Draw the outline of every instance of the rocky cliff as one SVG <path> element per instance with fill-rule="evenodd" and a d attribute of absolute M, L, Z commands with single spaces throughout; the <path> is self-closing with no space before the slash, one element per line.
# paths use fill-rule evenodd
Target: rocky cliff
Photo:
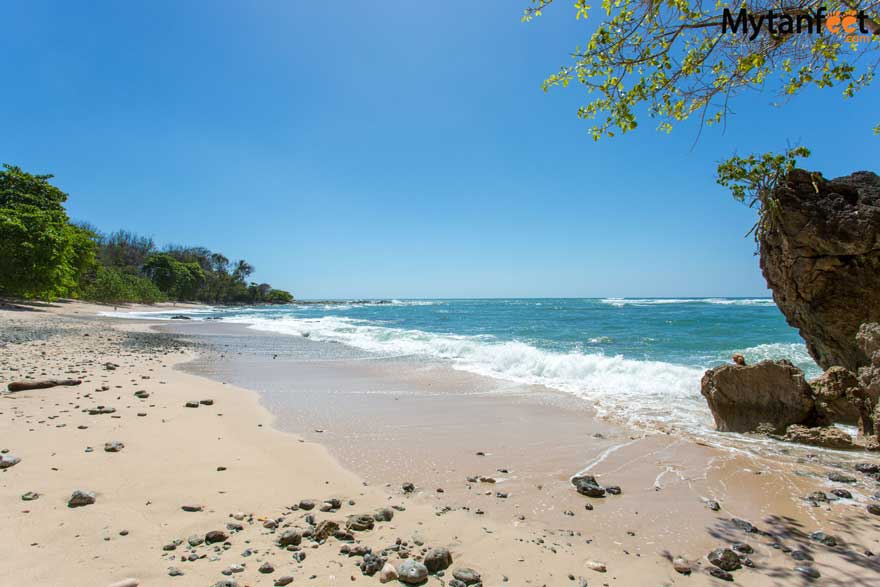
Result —
<path fill-rule="evenodd" d="M 793 170 L 775 193 L 779 212 L 759 239 L 761 269 L 773 293 L 774 300 L 791 325 L 798 328 L 812 356 L 824 370 L 838 365 L 853 372 L 869 364 L 869 359 L 856 342 L 856 334 L 863 323 L 880 322 L 880 176 L 869 172 L 859 172 L 829 181 L 803 170 Z"/>

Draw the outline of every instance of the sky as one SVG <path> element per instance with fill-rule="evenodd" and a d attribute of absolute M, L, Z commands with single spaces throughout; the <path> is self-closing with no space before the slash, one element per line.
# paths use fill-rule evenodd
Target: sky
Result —
<path fill-rule="evenodd" d="M 526 0 L 335 2 L 243 0 L 47 2 L 4 2 L 2 122 L 0 160 L 36 173 L 55 173 L 54 183 L 70 194 L 68 214 L 108 232 L 123 228 L 152 237 L 158 242 L 205 246 L 257 266 L 253 279 L 292 291 L 298 298 L 768 296 L 751 238 L 744 238 L 756 216 L 714 183 L 714 168 L 726 156 L 806 145 L 814 152 L 807 166 L 830 178 L 877 166 L 880 142 L 869 130 L 877 121 L 878 86 L 848 101 L 837 90 L 808 92 L 776 108 L 776 94 L 756 92 L 739 97 L 725 131 L 684 123 L 669 136 L 655 131 L 649 119 L 635 133 L 594 142 L 576 112 L 589 98 L 577 87 L 543 93 L 541 85 L 587 37 L 590 24 L 575 20 L 571 3 L 560 2 L 531 24 L 519 22 Z"/>

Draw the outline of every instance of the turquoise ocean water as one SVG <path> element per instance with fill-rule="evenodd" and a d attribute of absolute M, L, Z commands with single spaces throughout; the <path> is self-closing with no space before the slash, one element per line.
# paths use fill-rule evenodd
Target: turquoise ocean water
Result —
<path fill-rule="evenodd" d="M 696 430 L 711 427 L 711 417 L 699 392 L 699 381 L 704 369 L 729 361 L 732 353 L 741 352 L 749 362 L 786 357 L 812 376 L 820 374 L 796 330 L 788 326 L 775 304 L 768 298 L 719 298 L 567 299 L 396 300 L 368 303 L 344 303 L 256 307 L 224 308 L 184 312 L 196 319 L 213 319 L 248 324 L 250 328 L 346 345 L 382 357 L 401 357 L 445 363 L 452 367 L 505 381 L 540 384 L 590 400 L 602 414 L 641 424 L 663 423 Z M 174 311 L 150 317 L 166 317 Z"/>

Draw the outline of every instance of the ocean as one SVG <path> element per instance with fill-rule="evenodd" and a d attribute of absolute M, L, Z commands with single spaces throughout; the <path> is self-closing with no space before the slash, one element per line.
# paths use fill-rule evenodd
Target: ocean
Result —
<path fill-rule="evenodd" d="M 246 324 L 252 329 L 343 344 L 371 356 L 441 362 L 457 369 L 511 382 L 541 385 L 589 400 L 601 415 L 635 424 L 672 426 L 697 433 L 711 430 L 712 417 L 700 392 L 700 378 L 706 369 L 729 361 L 734 352 L 742 353 L 750 364 L 765 359 L 789 359 L 811 378 L 822 372 L 808 354 L 798 332 L 786 324 L 784 317 L 770 298 L 655 298 L 535 299 L 505 299 L 394 300 L 370 302 L 309 303 L 266 307 L 228 307 L 155 313 L 127 313 L 129 317 L 167 318 L 173 314 L 185 314 L 197 320 L 211 319 Z"/>

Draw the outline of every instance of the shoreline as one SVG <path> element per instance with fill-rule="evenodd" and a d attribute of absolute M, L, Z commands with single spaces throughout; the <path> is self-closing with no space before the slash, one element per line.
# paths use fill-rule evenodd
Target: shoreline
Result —
<path fill-rule="evenodd" d="M 0 563 L 0 574 L 23 584 L 52 584 L 49 576 L 60 571 L 83 584 L 105 585 L 126 575 L 138 576 L 143 584 L 206 585 L 221 580 L 224 564 L 248 562 L 245 572 L 231 577 L 245 584 L 273 584 L 286 557 L 272 544 L 277 536 L 255 522 L 230 538 L 233 548 L 189 563 L 169 560 L 185 549 L 187 532 L 224 526 L 235 512 L 285 516 L 285 523 L 305 526 L 304 513 L 283 509 L 301 499 L 348 498 L 358 502 L 331 514 L 336 519 L 392 503 L 406 507 L 391 522 L 356 537 L 377 550 L 418 531 L 425 545 L 451 547 L 455 568 L 460 562 L 483 572 L 485 585 L 500 585 L 506 575 L 511 584 L 569 584 L 568 574 L 595 584 L 712 584 L 704 552 L 725 542 L 748 539 L 755 549 L 756 570 L 735 571 L 736 580 L 756 585 L 799 584 L 803 577 L 787 554 L 766 544 L 770 538 L 741 533 L 729 523 L 730 516 L 745 517 L 798 549 L 809 548 L 827 584 L 868 584 L 879 571 L 876 560 L 849 548 L 877 549 L 878 524 L 840 503 L 805 510 L 790 499 L 828 485 L 819 476 L 796 476 L 796 471 L 748 470 L 739 459 L 722 460 L 708 447 L 658 434 L 607 452 L 614 443 L 597 447 L 591 472 L 602 481 L 610 474 L 623 488 L 623 495 L 593 501 L 574 492 L 565 475 L 548 475 L 539 470 L 544 460 L 534 447 L 519 454 L 485 451 L 487 456 L 467 455 L 455 446 L 448 453 L 459 469 L 449 474 L 458 481 L 439 495 L 427 481 L 413 480 L 419 490 L 403 495 L 399 483 L 419 474 L 418 465 L 391 480 L 380 469 L 366 488 L 356 467 L 347 470 L 334 441 L 350 436 L 351 429 L 293 436 L 283 414 L 274 416 L 266 393 L 186 374 L 180 361 L 161 363 L 154 353 L 142 368 L 127 364 L 109 373 L 99 369 L 109 352 L 71 332 L 53 332 L 43 341 L 26 341 L 2 347 L 4 362 L 75 364 L 90 380 L 78 388 L 3 394 L 0 407 L 3 447 L 23 460 L 0 474 L 1 500 L 15 530 L 1 538 L 4 551 L 21 555 Z M 138 322 L 88 317 L 95 308 L 76 304 L 63 308 L 67 314 L 2 312 L 0 318 L 12 320 L 90 330 L 91 336 L 124 339 L 126 332 L 150 329 Z M 288 375 L 311 374 L 302 385 L 342 386 L 364 380 L 378 386 L 404 385 L 423 402 L 412 369 L 397 367 L 403 378 L 347 364 L 344 369 L 285 364 Z M 360 558 L 341 557 L 333 537 L 298 564 L 286 563 L 298 582 L 315 573 L 325 582 L 379 584 L 353 566 Z M 537 481 L 495 483 L 490 494 L 510 485 L 510 497 L 500 498 L 462 487 L 469 458 L 481 467 L 466 474 L 507 467 L 536 474 L 544 488 L 529 488 Z M 106 379 L 110 396 L 120 384 L 117 414 L 89 417 L 72 408 L 105 397 L 89 390 Z M 62 507 L 68 493 L 88 480 L 97 485 L 98 503 L 84 508 Z M 211 440 L 218 425 L 222 432 L 217 442 L 230 441 L 244 460 L 222 472 Z M 719 482 L 728 485 L 719 514 L 690 497 Z M 814 528 L 841 535 L 847 556 L 803 537 Z M 159 400 L 140 418 L 129 391 L 142 385 Z M 519 409 L 526 425 L 538 420 L 562 422 L 555 407 L 542 417 L 528 404 Z M 689 578 L 675 572 L 666 556 L 688 556 L 695 572 Z M 215 405 L 190 410 L 182 403 L 216 393 Z M 272 559 L 278 570 L 266 576 L 256 572 L 256 558 Z M 126 446 L 119 454 L 103 453 L 102 445 L 120 435 Z M 236 555 L 244 547 L 242 532 L 257 552 L 252 563 Z M 50 486 L 36 502 L 20 502 L 20 494 Z M 205 501 L 206 511 L 191 513 L 178 509 L 193 500 Z M 472 377 L 448 379 L 447 386 L 473 386 Z M 160 550 L 174 536 L 185 541 L 176 551 Z M 603 561 L 607 574 L 585 567 L 586 560 Z M 452 395 L 438 402 L 471 402 L 475 398 Z M 209 351 L 201 348 L 186 358 L 204 361 Z M 77 527 L 81 535 L 58 534 L 57 527 Z M 175 563 L 184 574 L 168 578 L 165 570 Z M 477 421 L 497 408 L 475 407 Z M 46 479 L 60 452 L 65 464 Z M 803 468 L 828 469 L 828 463 L 803 463 Z M 477 433 L 471 426 L 472 442 L 489 446 Z M 61 556 L 64 549 L 75 549 L 80 559 Z M 239 360 L 231 370 L 252 375 Z M 60 558 L 58 565 L 45 565 L 46 555 Z M 580 414 L 578 420 L 612 429 Z M 102 555 L 87 564 L 89 548 Z M 143 505 L 141 492 L 151 493 L 150 506 Z M 571 454 L 557 445 L 561 462 Z M 244 471 L 222 489 L 239 466 Z M 95 452 L 83 453 L 86 438 Z M 117 536 L 122 523 L 131 535 Z M 44 344 L 57 353 L 46 358 Z M 474 504 L 457 502 L 469 494 Z M 322 392 L 311 394 L 319 407 Z M 484 502 L 485 515 L 474 512 Z M 561 424 L 553 432 L 567 435 Z M 437 372 L 423 379 L 436 382 Z"/>

